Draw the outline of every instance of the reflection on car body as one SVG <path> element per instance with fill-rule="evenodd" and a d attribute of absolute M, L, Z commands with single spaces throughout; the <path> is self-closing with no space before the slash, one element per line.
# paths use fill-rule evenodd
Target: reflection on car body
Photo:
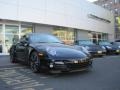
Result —
<path fill-rule="evenodd" d="M 81 51 L 77 50 L 73 47 L 68 45 L 64 45 L 59 39 L 51 35 L 46 34 L 32 33 L 33 34 L 26 35 L 21 38 L 20 42 L 15 45 L 12 46 L 10 50 L 10 58 L 11 62 L 23 61 L 28 63 L 30 65 L 33 72 L 39 72 L 39 70 L 43 70 L 50 71 L 52 70 L 57 71 L 72 71 L 79 70 L 88 69 L 90 68 L 92 64 L 92 60 L 85 54 Z"/>
<path fill-rule="evenodd" d="M 76 49 L 81 51 L 85 53 L 88 57 L 92 58 L 92 56 L 88 50 L 84 47 L 82 46 L 74 45 L 74 49 L 75 47 Z"/>

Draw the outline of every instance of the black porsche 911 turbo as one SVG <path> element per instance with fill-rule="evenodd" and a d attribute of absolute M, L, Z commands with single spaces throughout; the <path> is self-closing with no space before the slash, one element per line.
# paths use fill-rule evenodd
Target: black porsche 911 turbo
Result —
<path fill-rule="evenodd" d="M 85 70 L 90 68 L 92 64 L 92 60 L 85 54 L 82 52 L 78 50 L 77 50 L 71 46 L 67 45 L 65 45 L 57 38 L 51 35 L 45 34 L 35 33 L 31 33 L 33 34 L 30 34 L 23 36 L 17 44 L 13 45 L 12 46 L 10 49 L 10 58 L 11 62 L 23 61 L 28 63 L 30 66 L 33 72 L 39 72 L 40 70 L 49 71 L 55 71 L 59 72 L 70 71 L 78 71 Z"/>
<path fill-rule="evenodd" d="M 120 54 L 120 46 L 115 44 L 112 44 L 108 41 L 100 41 L 99 44 L 100 45 L 105 48 L 107 52 L 105 53 L 110 54 Z"/>
<path fill-rule="evenodd" d="M 92 56 L 92 57 L 97 56 L 101 56 L 105 55 L 106 51 L 105 48 L 102 47 L 93 43 L 91 40 L 77 40 L 75 43 L 75 45 L 82 46 L 86 48 Z"/>

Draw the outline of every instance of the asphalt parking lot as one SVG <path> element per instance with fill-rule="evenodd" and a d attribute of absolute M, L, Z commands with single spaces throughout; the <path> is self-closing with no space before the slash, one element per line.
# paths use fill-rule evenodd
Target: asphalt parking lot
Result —
<path fill-rule="evenodd" d="M 39 74 L 32 73 L 32 71 L 27 66 L 19 64 L 11 64 L 9 61 L 9 56 L 0 56 L 0 90 L 120 90 L 120 54 L 118 57 L 118 55 L 116 56 L 106 56 L 103 58 L 95 58 L 93 61 L 93 66 L 92 70 L 88 71 L 81 72 L 67 73 L 65 74 L 51 75 L 43 73 L 37 73 Z"/>

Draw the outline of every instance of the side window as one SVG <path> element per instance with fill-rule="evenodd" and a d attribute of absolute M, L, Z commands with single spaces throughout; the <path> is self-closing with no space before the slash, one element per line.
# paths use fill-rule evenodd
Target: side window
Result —
<path fill-rule="evenodd" d="M 12 38 L 13 44 L 17 44 L 19 40 L 19 39 L 18 35 L 14 35 L 13 40 Z"/>
<path fill-rule="evenodd" d="M 29 39 L 28 35 L 24 35 L 22 38 L 21 36 L 20 43 L 24 43 L 29 42 L 29 41 L 28 37 Z"/>
<path fill-rule="evenodd" d="M 20 42 L 21 43 L 25 42 L 26 40 L 26 36 L 25 35 L 21 37 Z"/>
<path fill-rule="evenodd" d="M 21 45 L 21 43 L 17 43 L 16 46 L 16 47 Z"/>

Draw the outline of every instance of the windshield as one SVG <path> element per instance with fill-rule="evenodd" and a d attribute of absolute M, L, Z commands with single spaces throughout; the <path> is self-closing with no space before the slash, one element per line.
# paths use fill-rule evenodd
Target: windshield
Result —
<path fill-rule="evenodd" d="M 111 45 L 111 43 L 109 42 L 101 42 L 98 44 L 103 45 Z"/>
<path fill-rule="evenodd" d="M 30 37 L 30 41 L 33 43 L 62 43 L 59 39 L 51 35 L 45 34 L 31 34 Z"/>
<path fill-rule="evenodd" d="M 88 40 L 82 40 L 78 41 L 79 43 L 79 45 L 94 45 L 94 43 L 92 41 Z"/>

